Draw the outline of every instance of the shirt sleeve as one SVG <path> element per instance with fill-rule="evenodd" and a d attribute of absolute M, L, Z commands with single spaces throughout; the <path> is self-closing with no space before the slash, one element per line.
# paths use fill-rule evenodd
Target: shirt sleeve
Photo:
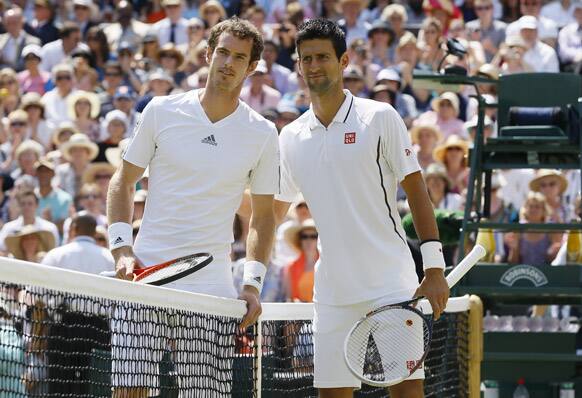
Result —
<path fill-rule="evenodd" d="M 381 112 L 381 146 L 380 150 L 383 157 L 400 183 L 407 175 L 421 170 L 406 127 L 402 119 L 392 107 L 388 107 L 384 112 Z"/>
<path fill-rule="evenodd" d="M 57 260 L 54 254 L 55 254 L 54 250 L 51 250 L 45 255 L 41 262 L 41 264 L 55 267 L 59 267 L 58 261 L 55 260 Z"/>
<path fill-rule="evenodd" d="M 250 189 L 252 194 L 260 194 L 273 195 L 279 193 L 279 184 L 280 180 L 279 173 L 279 147 L 276 128 L 273 125 L 268 138 L 264 146 L 261 156 L 255 168 L 251 171 L 250 182 Z"/>
<path fill-rule="evenodd" d="M 293 177 L 289 161 L 292 149 L 288 138 L 291 133 L 284 128 L 283 129 L 279 138 L 280 150 L 281 150 L 280 191 L 279 195 L 275 195 L 277 200 L 290 203 L 294 201 L 300 191 Z"/>
<path fill-rule="evenodd" d="M 134 131 L 131 141 L 124 154 L 123 159 L 137 166 L 145 169 L 149 164 L 154 155 L 156 147 L 155 141 L 157 124 L 156 115 L 156 100 L 155 98 L 150 101 L 141 114 Z"/>

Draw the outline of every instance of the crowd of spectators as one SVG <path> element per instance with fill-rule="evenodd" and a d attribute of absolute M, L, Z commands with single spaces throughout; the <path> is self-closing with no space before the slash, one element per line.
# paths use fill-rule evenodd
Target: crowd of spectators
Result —
<path fill-rule="evenodd" d="M 350 64 L 344 71 L 345 88 L 357 95 L 392 104 L 409 129 L 434 208 L 453 211 L 464 211 L 469 172 L 467 161 L 477 125 L 477 103 L 470 88 L 459 92 L 437 92 L 416 86 L 413 76 L 415 70 L 436 71 L 440 65 L 461 65 L 471 74 L 497 80 L 500 74 L 531 72 L 582 72 L 582 0 L 343 0 L 120 0 L 18 0 L 0 2 L 2 14 L 0 33 L 0 249 L 4 256 L 55 265 L 72 249 L 84 246 L 101 259 L 82 271 L 98 273 L 112 261 L 106 251 L 88 249 L 88 245 L 107 247 L 105 210 L 107 186 L 144 107 L 152 98 L 204 87 L 208 76 L 206 51 L 209 29 L 233 14 L 252 22 L 264 36 L 265 46 L 261 61 L 241 92 L 242 99 L 281 129 L 309 109 L 310 95 L 297 69 L 294 38 L 302 21 L 319 16 L 337 21 L 346 34 Z M 579 217 L 580 171 L 524 170 L 496 172 L 492 189 L 492 220 L 519 222 L 568 222 Z M 314 267 L 318 257 L 317 230 L 304 200 L 297 198 L 286 222 L 279 226 L 272 261 L 262 298 L 268 301 L 311 301 Z M 515 233 L 496 236 L 496 261 L 541 264 L 561 261 L 559 252 L 565 241 L 563 234 Z M 233 267 L 235 281 L 240 282 L 248 220 L 238 215 L 234 222 Z M 135 195 L 134 230 L 136 234 L 147 202 L 148 176 L 146 171 Z M 463 59 L 445 55 L 446 39 L 457 38 L 469 51 Z M 484 137 L 496 136 L 496 109 L 487 109 Z M 93 218 L 95 234 L 80 233 L 74 228 L 79 217 Z M 496 102 L 495 85 L 479 87 L 487 102 Z M 407 212 L 405 198 L 401 198 L 401 216 Z"/>

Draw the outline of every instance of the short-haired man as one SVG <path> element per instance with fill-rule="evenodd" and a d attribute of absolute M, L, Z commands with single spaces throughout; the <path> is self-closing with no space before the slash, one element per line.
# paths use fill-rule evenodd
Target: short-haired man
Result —
<path fill-rule="evenodd" d="M 449 292 L 443 272 L 444 262 L 433 210 L 406 127 L 395 109 L 384 103 L 356 97 L 342 87 L 342 73 L 349 64 L 344 33 L 338 25 L 325 19 L 313 19 L 301 26 L 296 40 L 300 69 L 310 92 L 312 107 L 299 118 L 282 129 L 280 138 L 281 156 L 281 192 L 275 203 L 276 218 L 282 218 L 299 192 L 303 194 L 316 224 L 321 241 L 322 255 L 315 269 L 314 366 L 314 386 L 320 389 L 321 398 L 352 398 L 354 388 L 360 387 L 361 382 L 350 373 L 343 359 L 342 349 L 345 336 L 356 321 L 374 308 L 382 304 L 410 299 L 414 294 L 428 297 L 437 318 L 445 308 Z M 396 194 L 398 182 L 406 192 L 421 244 L 426 277 L 419 286 L 414 264 L 397 211 Z M 423 370 L 419 369 L 407 380 L 390 388 L 390 396 L 398 398 L 418 398 L 423 396 Z"/>
<path fill-rule="evenodd" d="M 135 267 L 151 265 L 198 252 L 209 252 L 215 257 L 211 265 L 169 286 L 177 289 L 235 298 L 229 254 L 232 240 L 232 223 L 246 185 L 250 186 L 253 213 L 247 240 L 247 262 L 244 266 L 243 291 L 239 297 L 247 302 L 247 311 L 240 328 L 245 328 L 255 322 L 260 312 L 259 296 L 269 260 L 274 232 L 273 196 L 279 189 L 277 132 L 275 126 L 238 99 L 245 80 L 257 66 L 263 46 L 261 35 L 250 23 L 234 18 L 217 24 L 212 28 L 208 42 L 207 58 L 209 65 L 209 77 L 205 88 L 177 95 L 154 97 L 144 110 L 131 142 L 126 151 L 121 165 L 110 182 L 108 199 L 109 237 L 118 277 L 131 280 Z M 129 361 L 120 350 L 113 349 L 114 369 L 122 369 L 113 381 L 115 397 L 146 397 L 151 384 L 131 375 L 125 364 Z M 150 181 L 147 201 L 141 226 L 133 248 L 131 218 L 135 185 L 149 165 Z M 217 377 L 215 368 L 208 366 L 207 374 L 183 375 L 185 384 L 197 377 Z M 145 355 L 153 356 L 160 353 L 151 346 L 134 348 L 148 350 Z M 176 352 L 178 362 L 185 353 Z M 191 390 L 201 387 L 187 385 Z M 160 344 L 153 337 L 152 344 Z"/>
<path fill-rule="evenodd" d="M 81 43 L 81 31 L 79 26 L 75 22 L 67 21 L 63 25 L 60 31 L 60 39 L 50 43 L 48 43 L 42 47 L 42 57 L 41 68 L 49 73 L 54 66 L 62 62 L 71 55 L 74 50 L 79 46 L 86 49 L 89 49 L 85 44 Z"/>
<path fill-rule="evenodd" d="M 494 19 L 494 6 L 492 0 L 476 0 L 474 8 L 478 18 L 467 23 L 466 28 L 471 35 L 471 39 L 480 41 L 484 49 L 487 62 L 490 62 L 498 51 L 499 47 L 505 40 L 505 32 L 507 24 L 501 21 Z"/>
<path fill-rule="evenodd" d="M 6 33 L 0 34 L 0 67 L 9 67 L 19 72 L 24 69 L 24 60 L 21 55 L 25 46 L 32 44 L 40 45 L 40 40 L 29 34 L 23 29 L 24 25 L 24 18 L 21 8 L 16 6 L 8 9 L 4 12 L 3 23 Z"/>

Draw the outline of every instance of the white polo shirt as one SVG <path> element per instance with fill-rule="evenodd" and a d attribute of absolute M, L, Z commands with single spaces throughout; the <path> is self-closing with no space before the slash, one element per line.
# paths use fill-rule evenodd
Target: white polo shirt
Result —
<path fill-rule="evenodd" d="M 410 298 L 418 284 L 415 267 L 396 206 L 397 184 L 409 174 L 421 170 L 404 124 L 395 109 L 385 103 L 354 97 L 345 89 L 346 98 L 327 130 L 317 119 L 311 109 L 283 129 L 280 136 L 281 162 L 281 194 L 277 196 L 278 200 L 291 202 L 298 192 L 302 192 L 312 214 L 320 235 L 322 254 L 315 270 L 315 284 L 314 301 L 331 305 L 343 305 L 361 302 L 385 296 L 400 300 Z"/>
<path fill-rule="evenodd" d="M 199 98 L 199 89 L 185 93 L 171 96 L 156 97 L 146 106 L 124 157 L 126 161 L 143 168 L 149 166 L 149 189 L 142 224 L 134 246 L 135 254 L 148 266 L 198 252 L 210 252 L 216 258 L 212 264 L 179 283 L 189 283 L 223 284 L 232 280 L 230 268 L 227 258 L 233 238 L 233 220 L 247 184 L 253 194 L 274 194 L 279 192 L 279 160 L 277 131 L 273 123 L 266 120 L 240 100 L 235 112 L 215 123 L 211 122 L 202 108 Z"/>

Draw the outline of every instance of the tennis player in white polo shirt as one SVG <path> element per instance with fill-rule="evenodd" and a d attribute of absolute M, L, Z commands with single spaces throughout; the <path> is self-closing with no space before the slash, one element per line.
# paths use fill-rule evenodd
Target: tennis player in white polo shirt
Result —
<path fill-rule="evenodd" d="M 233 284 L 229 253 L 233 238 L 232 223 L 246 185 L 250 186 L 252 214 L 247 242 L 247 261 L 244 267 L 244 288 L 239 298 L 246 300 L 248 311 L 240 327 L 244 328 L 255 322 L 260 312 L 259 296 L 270 254 L 274 232 L 273 195 L 279 191 L 279 158 L 277 130 L 273 124 L 262 117 L 239 99 L 243 82 L 254 71 L 263 48 L 262 36 L 250 23 L 234 18 L 218 24 L 211 30 L 207 53 L 209 76 L 206 88 L 181 94 L 154 98 L 145 108 L 138 126 L 123 158 L 123 163 L 112 178 L 108 195 L 109 238 L 118 278 L 133 279 L 133 267 L 154 265 L 179 257 L 200 252 L 209 252 L 215 258 L 210 265 L 170 286 L 182 290 L 234 298 L 236 294 Z M 135 185 L 149 165 L 149 190 L 142 223 L 133 248 L 131 218 Z M 130 388 L 117 388 L 115 397 L 147 397 L 147 387 L 129 384 Z"/>
<path fill-rule="evenodd" d="M 350 372 L 344 362 L 342 350 L 345 337 L 355 322 L 373 308 L 382 304 L 410 299 L 415 295 L 425 295 L 429 300 L 437 317 L 446 307 L 449 291 L 444 275 L 444 261 L 433 211 L 414 151 L 404 123 L 396 111 L 388 104 L 352 96 L 349 91 L 343 89 L 342 78 L 344 68 L 349 64 L 344 33 L 335 23 L 324 19 L 315 19 L 306 22 L 299 30 L 296 41 L 300 71 L 310 91 L 312 103 L 311 108 L 295 121 L 284 128 L 280 136 L 281 162 L 281 194 L 276 196 L 275 207 L 277 218 L 281 219 L 298 193 L 302 192 L 318 228 L 322 252 L 315 270 L 314 367 L 315 376 L 314 383 L 323 398 L 352 398 L 354 389 L 362 385 Z M 426 277 L 419 286 L 414 264 L 396 207 L 396 191 L 399 182 L 406 192 L 418 234 L 424 242 L 421 247 Z M 410 398 L 423 397 L 423 370 L 419 369 L 407 380 L 390 388 L 391 398 Z"/>

